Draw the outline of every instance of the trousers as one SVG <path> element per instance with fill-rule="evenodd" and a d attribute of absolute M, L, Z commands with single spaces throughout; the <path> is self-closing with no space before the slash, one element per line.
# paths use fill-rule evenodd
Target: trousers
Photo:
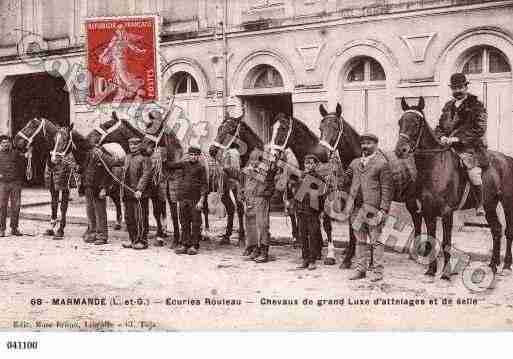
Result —
<path fill-rule="evenodd" d="M 192 247 L 199 249 L 200 236 L 201 228 L 201 211 L 196 208 L 197 201 L 187 199 L 179 201 L 179 216 L 181 227 L 181 245 L 187 248 Z"/>
<path fill-rule="evenodd" d="M 322 236 L 320 228 L 320 223 L 319 214 L 314 212 L 305 212 L 297 211 L 298 225 L 298 233 L 301 245 L 302 245 L 302 256 L 303 260 L 309 263 L 314 263 L 320 254 L 322 247 Z"/>
<path fill-rule="evenodd" d="M 88 233 L 94 234 L 98 237 L 102 239 L 107 239 L 108 237 L 107 215 L 106 208 L 106 199 L 98 197 L 98 190 L 91 187 L 86 187 L 85 191 L 86 203 L 86 209 L 88 220 Z"/>
<path fill-rule="evenodd" d="M 379 276 L 382 276 L 384 268 L 383 265 L 384 245 L 378 241 L 380 237 L 383 225 L 381 224 L 377 226 L 371 226 L 366 223 L 361 224 L 359 229 L 354 229 L 354 234 L 356 238 L 355 255 L 355 268 L 357 271 L 364 272 L 370 271 Z M 373 265 L 370 268 L 371 257 Z"/>
<path fill-rule="evenodd" d="M 262 197 L 256 197 L 250 200 L 251 206 L 246 205 L 245 213 L 244 213 L 246 232 L 246 246 L 265 246 L 269 245 L 269 214 L 270 202 L 268 198 Z"/>
<path fill-rule="evenodd" d="M 21 182 L 16 181 L 14 182 L 0 182 L 0 231 L 5 231 L 6 227 L 6 223 L 7 211 L 9 200 L 10 202 L 10 225 L 11 229 L 18 229 L 20 207 L 21 203 Z"/>
<path fill-rule="evenodd" d="M 132 198 L 126 198 L 124 202 L 125 206 L 125 221 L 130 241 L 133 243 L 141 242 L 147 244 L 147 236 L 149 228 L 148 217 L 148 211 L 149 213 L 148 205 L 149 201 L 146 197 L 139 200 Z"/>

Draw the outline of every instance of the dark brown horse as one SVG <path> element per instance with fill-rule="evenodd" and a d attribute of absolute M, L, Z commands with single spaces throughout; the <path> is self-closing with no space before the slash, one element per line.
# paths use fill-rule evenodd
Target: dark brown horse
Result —
<path fill-rule="evenodd" d="M 320 125 L 321 139 L 320 143 L 326 152 L 327 156 L 332 157 L 337 150 L 344 168 L 348 168 L 352 160 L 361 157 L 360 135 L 354 130 L 350 124 L 343 119 L 341 105 L 337 104 L 335 112 L 328 112 L 321 104 L 319 110 L 322 117 Z M 418 211 L 418 206 L 414 198 L 405 194 L 415 191 L 414 182 L 409 183 L 401 183 L 400 190 L 396 188 L 395 201 L 405 201 L 406 206 L 414 222 L 414 233 L 417 237 L 421 232 L 422 219 Z M 348 249 L 346 250 L 344 259 L 341 267 L 346 268 L 350 267 L 356 244 L 356 239 L 353 234 L 353 229 L 350 221 L 349 225 L 350 237 Z"/>
<path fill-rule="evenodd" d="M 52 122 L 43 118 L 34 118 L 27 123 L 14 137 L 14 144 L 16 148 L 23 152 L 32 151 L 32 146 L 36 143 L 41 145 L 40 149 L 45 152 L 44 156 L 46 164 L 50 179 L 48 185 L 51 197 L 51 209 L 50 228 L 45 231 L 45 234 L 54 236 L 54 239 L 62 239 L 64 235 L 64 231 L 66 224 L 66 218 L 70 193 L 70 183 L 73 181 L 74 171 L 73 165 L 66 163 L 55 164 L 50 161 L 49 154 L 55 144 L 54 140 L 55 136 L 58 131 L 58 127 Z M 59 202 L 61 215 L 57 232 L 55 229 L 57 222 L 57 215 L 59 208 Z M 116 202 L 114 198 L 118 212 L 118 216 L 121 216 L 120 210 L 119 197 Z M 32 166 L 31 159 L 29 161 L 29 173 Z"/>
<path fill-rule="evenodd" d="M 455 210 L 473 208 L 475 204 L 474 197 L 469 195 L 465 203 L 461 203 L 465 187 L 468 180 L 465 169 L 460 165 L 460 160 L 457 154 L 451 147 L 441 145 L 425 118 L 423 111 L 425 100 L 421 97 L 417 106 L 410 106 L 402 98 L 402 108 L 404 112 L 399 121 L 399 137 L 396 147 L 396 154 L 403 157 L 413 153 L 419 174 L 419 190 L 418 197 L 422 205 L 422 215 L 425 221 L 429 238 L 436 238 L 436 217 L 442 217 L 443 231 L 442 249 L 444 256 L 444 269 L 442 279 L 448 279 L 452 272 L 449 264 L 453 221 L 453 214 Z M 502 227 L 497 216 L 497 206 L 500 201 L 504 209 L 506 224 L 505 234 L 507 241 L 506 251 L 503 268 L 510 271 L 512 262 L 513 220 L 513 159 L 501 153 L 493 151 L 488 151 L 490 166 L 483 171 L 484 204 L 486 219 L 490 227 L 493 243 L 492 257 L 489 265 L 495 274 L 500 263 L 500 248 L 502 233 Z M 435 257 L 430 263 L 426 275 L 435 276 L 437 269 L 437 262 Z"/>
<path fill-rule="evenodd" d="M 210 146 L 209 151 L 211 157 L 220 160 L 223 156 L 225 150 L 232 148 L 237 148 L 240 154 L 240 163 L 241 167 L 246 166 L 251 152 L 256 148 L 263 150 L 263 142 L 259 137 L 243 120 L 243 115 L 236 118 L 227 116 L 218 128 L 216 137 L 214 143 Z M 223 171 L 224 183 L 221 200 L 226 209 L 227 215 L 227 225 L 225 234 L 223 236 L 222 242 L 227 243 L 232 233 L 235 208 L 236 205 L 239 222 L 239 241 L 244 240 L 245 235 L 244 226 L 244 207 L 237 192 L 237 188 L 229 185 L 229 177 L 234 176 L 228 171 Z M 230 194 L 230 190 L 234 194 L 235 202 L 235 206 L 231 199 Z"/>

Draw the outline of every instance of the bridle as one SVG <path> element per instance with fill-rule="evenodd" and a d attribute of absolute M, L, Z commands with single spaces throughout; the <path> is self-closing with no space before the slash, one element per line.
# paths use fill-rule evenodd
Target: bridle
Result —
<path fill-rule="evenodd" d="M 114 125 L 109 128 L 105 130 L 99 126 L 95 127 L 94 130 L 98 132 L 100 135 L 101 136 L 99 141 L 98 142 L 99 146 L 103 142 L 108 135 L 118 129 L 121 125 L 121 120 L 118 119 L 118 120 Z"/>
<path fill-rule="evenodd" d="M 415 153 L 420 143 L 424 128 L 424 121 L 422 121 L 421 120 L 416 140 L 414 146 L 410 148 L 410 153 Z M 421 112 L 417 110 L 411 109 L 409 109 L 403 112 L 406 113 L 413 113 L 420 117 L 423 120 L 425 119 L 424 114 Z M 401 132 L 400 131 L 399 136 L 407 140 L 410 145 L 411 143 L 411 137 L 405 133 Z"/>
<path fill-rule="evenodd" d="M 343 123 L 342 119 L 332 115 L 332 117 L 333 117 L 338 120 L 339 124 L 339 128 L 336 140 L 333 146 L 332 145 L 327 142 L 329 141 L 321 140 L 319 142 L 319 144 L 329 149 L 330 153 L 330 157 L 333 154 L 338 147 L 341 138 L 344 131 Z M 327 116 L 322 120 L 326 120 L 328 116 Z"/>
<path fill-rule="evenodd" d="M 275 143 L 278 131 L 278 128 L 274 131 L 272 136 L 271 143 L 270 148 L 271 146 L 271 150 L 275 150 L 281 152 L 283 152 L 287 146 L 291 135 L 293 130 L 293 119 L 291 116 L 289 119 L 289 129 L 288 129 L 286 137 L 282 145 L 278 145 Z"/>
<path fill-rule="evenodd" d="M 222 149 L 225 150 L 229 149 L 230 147 L 238 136 L 239 136 L 240 132 L 241 124 L 242 124 L 242 120 L 239 120 L 235 133 L 231 137 L 230 141 L 226 144 L 228 145 L 224 145 L 215 140 L 212 143 L 213 145 Z"/>
<path fill-rule="evenodd" d="M 42 118 L 39 125 L 36 129 L 32 135 L 28 136 L 23 133 L 23 129 L 16 134 L 28 142 L 27 143 L 26 147 L 29 148 L 35 138 L 39 133 L 39 132 L 43 131 L 43 134 L 46 138 L 46 125 L 45 121 L 47 121 L 43 118 Z M 37 118 L 34 119 L 37 120 Z"/>
<path fill-rule="evenodd" d="M 57 151 L 57 147 L 59 143 L 61 138 L 61 134 L 59 132 L 55 141 L 54 148 L 50 152 L 51 158 L 54 158 L 58 156 L 60 157 L 64 157 L 69 151 L 71 149 L 75 150 L 76 149 L 76 145 L 74 144 L 73 137 L 71 131 L 69 131 L 69 139 L 67 144 L 63 151 Z"/>

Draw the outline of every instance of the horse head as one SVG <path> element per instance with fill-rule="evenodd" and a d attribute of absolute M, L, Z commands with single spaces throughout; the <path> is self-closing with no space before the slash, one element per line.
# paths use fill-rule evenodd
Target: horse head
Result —
<path fill-rule="evenodd" d="M 229 149 L 239 135 L 243 120 L 244 112 L 241 116 L 237 117 L 230 117 L 229 114 L 226 114 L 225 118 L 219 127 L 214 141 L 209 150 L 209 155 L 216 159 L 220 148 L 224 150 Z"/>
<path fill-rule="evenodd" d="M 58 128 L 54 138 L 54 146 L 50 153 L 51 162 L 55 164 L 59 163 L 65 155 L 66 156 L 74 147 L 73 138 L 72 134 L 73 128 L 73 123 L 68 126 L 64 126 Z"/>
<path fill-rule="evenodd" d="M 279 152 L 283 152 L 289 145 L 289 141 L 292 133 L 293 127 L 293 118 L 282 113 L 278 113 L 275 118 L 275 122 L 273 126 L 273 130 L 270 145 L 270 151 L 275 155 Z"/>
<path fill-rule="evenodd" d="M 421 139 L 423 129 L 427 126 L 423 110 L 425 106 L 424 98 L 420 97 L 417 105 L 411 106 L 407 103 L 404 96 L 401 101 L 401 105 L 403 112 L 399 120 L 399 138 L 396 145 L 395 150 L 396 155 L 400 158 L 404 158 L 416 150 Z"/>
<path fill-rule="evenodd" d="M 322 103 L 319 107 L 319 110 L 322 117 L 320 124 L 320 132 L 321 136 L 319 142 L 330 154 L 334 152 L 337 148 L 344 131 L 344 127 L 343 122 L 341 105 L 338 102 L 337 104 L 335 112 L 328 112 Z"/>
<path fill-rule="evenodd" d="M 34 118 L 27 123 L 21 130 L 17 132 L 15 136 L 13 141 L 14 147 L 21 151 L 26 152 L 36 139 L 42 137 L 44 133 L 46 122 L 48 120 L 42 119 Z"/>

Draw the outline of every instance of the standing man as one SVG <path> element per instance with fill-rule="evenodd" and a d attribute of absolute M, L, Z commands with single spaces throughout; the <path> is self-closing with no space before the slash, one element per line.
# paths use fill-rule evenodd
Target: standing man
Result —
<path fill-rule="evenodd" d="M 25 158 L 19 151 L 13 148 L 11 138 L 5 135 L 1 135 L 0 138 L 0 237 L 5 237 L 6 221 L 8 202 L 10 201 L 11 210 L 10 219 L 11 235 L 18 236 L 22 235 L 18 228 L 19 216 L 21 201 L 21 191 L 25 170 Z"/>
<path fill-rule="evenodd" d="M 484 215 L 483 203 L 482 176 L 482 168 L 488 167 L 489 163 L 486 153 L 486 142 L 485 138 L 487 126 L 487 113 L 483 103 L 478 100 L 476 96 L 468 93 L 468 81 L 463 73 L 454 73 L 450 79 L 450 87 L 452 92 L 453 98 L 444 105 L 442 113 L 435 131 L 442 144 L 452 146 L 460 157 L 467 170 L 469 179 L 472 184 L 475 195 L 477 199 L 476 208 L 477 215 L 481 216 Z"/>
<path fill-rule="evenodd" d="M 378 281 L 383 279 L 383 266 L 384 244 L 379 241 L 385 218 L 389 210 L 393 194 L 393 186 L 391 172 L 388 161 L 378 147 L 378 138 L 373 134 L 365 134 L 360 137 L 362 152 L 362 157 L 353 160 L 347 171 L 348 178 L 351 182 L 348 201 L 347 200 L 345 212 L 351 211 L 352 223 L 356 239 L 355 258 L 355 273 L 348 279 L 355 280 L 364 278 L 369 269 L 372 274 L 371 281 Z M 371 250 L 373 249 L 372 264 L 370 268 L 371 256 Z"/>
<path fill-rule="evenodd" d="M 129 236 L 129 240 L 122 243 L 123 248 L 131 248 L 139 250 L 148 248 L 148 242 L 147 238 L 148 230 L 148 213 L 149 191 L 149 184 L 152 178 L 152 164 L 147 152 L 143 147 L 143 143 L 140 138 L 134 137 L 128 140 L 130 153 L 126 155 L 123 173 L 123 199 L 125 206 L 125 220 Z"/>
<path fill-rule="evenodd" d="M 192 145 L 188 150 L 187 159 L 174 163 L 169 160 L 164 163 L 169 171 L 182 170 L 183 175 L 177 189 L 177 198 L 179 202 L 179 213 L 182 237 L 180 243 L 180 247 L 175 250 L 175 253 L 182 254 L 197 255 L 199 248 L 201 225 L 201 211 L 203 207 L 203 201 L 208 189 L 206 168 L 200 163 L 201 149 Z"/>

